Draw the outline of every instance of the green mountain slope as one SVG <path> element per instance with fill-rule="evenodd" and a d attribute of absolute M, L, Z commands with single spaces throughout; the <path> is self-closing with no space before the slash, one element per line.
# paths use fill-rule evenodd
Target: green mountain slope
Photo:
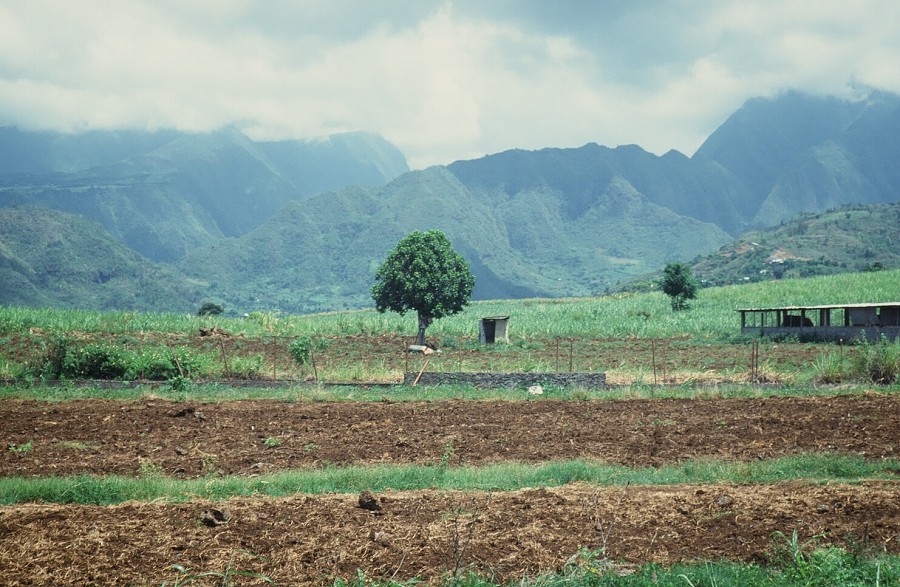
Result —
<path fill-rule="evenodd" d="M 206 134 L 166 133 L 116 133 L 67 136 L 54 133 L 23 133 L 2 128 L 0 143 L 4 142 L 12 155 L 0 157 L 0 206 L 37 205 L 82 215 L 102 224 L 111 233 L 134 250 L 155 261 L 173 262 L 191 249 L 209 244 L 225 237 L 243 235 L 264 222 L 290 201 L 350 184 L 379 186 L 409 169 L 400 151 L 376 135 L 353 133 L 315 141 L 253 142 L 234 128 Z M 123 158 L 115 159 L 117 148 Z"/>
<path fill-rule="evenodd" d="M 110 235 L 99 225 L 78 216 L 52 210 L 32 208 L 0 208 L 0 305 L 47 306 L 92 309 L 125 309 L 167 311 L 197 311 L 204 289 L 171 267 L 155 265 L 129 249 Z"/>
<path fill-rule="evenodd" d="M 722 285 L 743 282 L 883 269 L 900 269 L 900 203 L 881 205 L 856 205 L 814 214 L 804 214 L 777 227 L 747 232 L 715 253 L 698 258 L 693 263 L 695 274 L 708 285 Z"/>
<path fill-rule="evenodd" d="M 678 215 L 647 200 L 629 184 L 617 178 L 596 192 L 577 219 L 568 217 L 564 196 L 550 189 L 521 190 L 512 198 L 484 198 L 472 192 L 444 167 L 436 167 L 403 175 L 380 190 L 353 188 L 294 203 L 252 233 L 189 253 L 178 265 L 186 274 L 209 283 L 208 295 L 244 311 L 268 307 L 297 312 L 371 306 L 369 290 L 375 270 L 398 240 L 413 230 L 440 229 L 448 235 L 459 252 L 470 261 L 476 278 L 475 299 L 586 295 L 610 286 L 614 281 L 647 271 L 673 255 L 690 257 L 728 241 L 729 236 L 715 226 Z"/>
<path fill-rule="evenodd" d="M 594 144 L 589 144 L 577 149 L 545 149 L 538 151 L 513 150 L 470 161 L 459 161 L 447 166 L 467 187 L 484 199 L 492 200 L 515 197 L 518 193 L 544 186 L 560 194 L 564 202 L 562 213 L 571 219 L 578 218 L 587 210 L 599 192 L 614 181 L 625 181 L 652 203 L 669 209 L 680 216 L 686 216 L 717 225 L 727 232 L 738 233 L 747 220 L 740 210 L 745 194 L 739 184 L 719 164 L 706 160 L 693 161 L 675 150 L 660 158 L 632 144 L 612 149 Z"/>

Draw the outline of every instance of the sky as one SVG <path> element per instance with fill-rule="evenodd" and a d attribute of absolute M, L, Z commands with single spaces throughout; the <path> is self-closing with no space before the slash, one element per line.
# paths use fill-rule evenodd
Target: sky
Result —
<path fill-rule="evenodd" d="M 201 132 L 232 125 L 258 140 L 305 139 L 354 130 L 377 132 L 400 148 L 414 169 L 520 148 L 575 147 L 591 142 L 609 146 L 634 143 L 657 155 L 675 149 L 691 156 L 706 138 L 748 99 L 793 90 L 858 98 L 868 87 L 900 93 L 900 2 L 893 0 L 175 0 L 0 0 L 0 125 L 74 132 L 91 129 L 170 128 Z"/>

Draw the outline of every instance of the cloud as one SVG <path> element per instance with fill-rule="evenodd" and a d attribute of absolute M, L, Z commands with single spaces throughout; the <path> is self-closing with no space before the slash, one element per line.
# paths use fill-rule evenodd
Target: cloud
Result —
<path fill-rule="evenodd" d="M 689 154 L 746 99 L 792 89 L 841 94 L 857 83 L 900 92 L 900 4 L 889 0 L 790 2 L 623 2 L 511 0 L 388 0 L 371 4 L 352 1 L 148 0 L 58 2 L 33 0 L 0 5 L 0 122 L 34 128 L 72 129 L 168 126 L 201 132 L 234 123 L 256 138 L 304 138 L 348 130 L 375 130 L 399 146 L 415 168 L 515 148 L 635 143 L 660 154 L 674 147 Z"/>

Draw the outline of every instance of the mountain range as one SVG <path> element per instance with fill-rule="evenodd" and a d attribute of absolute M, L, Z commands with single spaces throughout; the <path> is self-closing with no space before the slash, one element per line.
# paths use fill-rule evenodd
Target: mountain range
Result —
<path fill-rule="evenodd" d="M 744 231 L 783 224 L 801 213 L 816 213 L 846 204 L 882 204 L 900 201 L 900 96 L 874 90 L 855 100 L 788 92 L 774 98 L 753 98 L 726 120 L 691 157 L 673 150 L 659 157 L 634 145 L 510 151 L 410 172 L 401 151 L 376 134 L 352 133 L 308 141 L 258 142 L 231 128 L 203 135 L 171 131 L 126 131 L 67 134 L 0 128 L 0 304 L 191 311 L 210 299 L 233 313 L 276 309 L 296 313 L 371 306 L 369 291 L 376 268 L 397 241 L 412 230 L 442 229 L 472 266 L 476 279 L 475 299 L 589 295 L 605 291 L 674 260 L 687 260 L 726 247 Z"/>

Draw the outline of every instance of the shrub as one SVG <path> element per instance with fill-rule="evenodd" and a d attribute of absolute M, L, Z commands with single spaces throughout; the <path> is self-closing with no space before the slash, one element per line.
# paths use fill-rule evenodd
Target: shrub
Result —
<path fill-rule="evenodd" d="M 61 376 L 67 351 L 71 343 L 70 338 L 63 336 L 53 336 L 46 347 L 42 361 L 34 370 L 34 375 L 43 378 L 56 379 Z"/>
<path fill-rule="evenodd" d="M 133 353 L 103 343 L 94 343 L 74 348 L 70 345 L 66 349 L 60 376 L 67 378 L 105 379 L 118 379 L 124 377 L 133 361 Z"/>
<path fill-rule="evenodd" d="M 841 356 L 834 353 L 820 355 L 816 360 L 813 366 L 813 370 L 816 381 L 827 384 L 834 384 L 842 382 L 846 377 L 844 361 Z"/>
<path fill-rule="evenodd" d="M 261 372 L 264 364 L 264 357 L 261 355 L 256 355 L 249 357 L 243 357 L 237 356 L 232 358 L 229 371 L 231 376 L 236 379 L 248 379 L 250 380 L 259 378 Z"/>
<path fill-rule="evenodd" d="M 306 336 L 295 338 L 289 345 L 288 350 L 298 365 L 305 366 L 311 363 L 313 352 L 324 351 L 327 347 L 327 342 Z"/>
<path fill-rule="evenodd" d="M 181 375 L 172 357 L 172 353 L 162 347 L 151 347 L 144 349 L 137 355 L 132 363 L 131 368 L 128 374 L 128 379 L 145 379 L 161 381 L 169 379 Z"/>
<path fill-rule="evenodd" d="M 871 382 L 881 384 L 890 384 L 897 380 L 900 369 L 900 340 L 892 343 L 882 334 L 881 338 L 874 344 L 864 341 L 862 345 L 861 351 L 857 357 L 857 370 Z"/>
<path fill-rule="evenodd" d="M 197 316 L 215 316 L 219 315 L 223 313 L 223 308 L 221 305 L 211 302 L 203 303 L 197 312 Z"/>

